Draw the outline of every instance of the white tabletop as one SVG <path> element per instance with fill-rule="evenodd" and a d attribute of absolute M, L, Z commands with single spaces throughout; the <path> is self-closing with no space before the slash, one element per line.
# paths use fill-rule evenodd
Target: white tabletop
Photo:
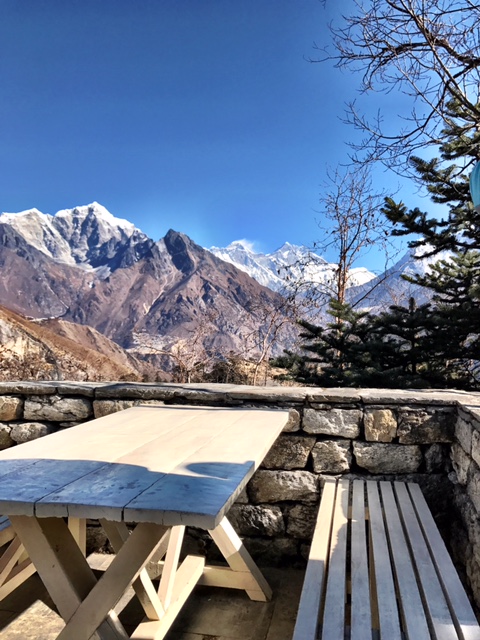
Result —
<path fill-rule="evenodd" d="M 257 468 L 288 420 L 288 411 L 261 409 L 163 406 L 132 408 L 91 421 L 0 452 L 0 513 L 8 515 L 35 515 L 39 517 L 56 517 L 101 518 L 118 521 L 150 522 L 169 525 L 183 524 L 212 529 L 219 523 Z"/>

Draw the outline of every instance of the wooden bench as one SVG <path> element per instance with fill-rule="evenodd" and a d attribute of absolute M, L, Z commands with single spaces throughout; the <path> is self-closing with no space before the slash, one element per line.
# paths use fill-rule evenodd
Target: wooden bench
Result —
<path fill-rule="evenodd" d="M 7 517 L 0 515 L 0 600 L 2 600 L 27 579 L 35 572 L 35 568 L 31 561 L 28 557 L 22 544 L 16 535 Z"/>
<path fill-rule="evenodd" d="M 443 541 L 418 485 L 413 483 L 339 480 L 327 479 L 325 483 L 302 591 L 293 640 L 433 640 L 480 640 L 480 627 Z"/>

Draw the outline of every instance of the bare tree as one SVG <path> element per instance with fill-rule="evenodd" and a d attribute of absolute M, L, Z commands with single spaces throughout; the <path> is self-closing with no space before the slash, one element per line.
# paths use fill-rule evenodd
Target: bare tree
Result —
<path fill-rule="evenodd" d="M 322 237 L 313 244 L 315 252 L 334 254 L 334 263 L 325 263 L 319 272 L 318 265 L 319 253 L 310 253 L 296 265 L 289 278 L 290 292 L 297 310 L 297 316 L 314 322 L 316 315 L 324 317 L 329 301 L 334 300 L 341 304 L 349 302 L 347 294 L 349 287 L 364 283 L 358 280 L 358 274 L 354 270 L 355 263 L 373 250 L 379 253 L 379 259 L 383 260 L 382 269 L 385 275 L 393 257 L 397 255 L 399 250 L 390 240 L 390 226 L 381 211 L 385 193 L 373 191 L 368 164 L 351 169 L 339 169 L 329 174 L 321 200 L 320 218 L 318 224 Z M 359 306 L 364 298 L 372 293 L 373 289 L 383 283 L 384 278 L 377 277 L 371 285 L 365 284 L 363 288 L 363 294 L 358 297 L 354 306 Z M 318 278 L 318 272 L 322 273 L 322 278 Z M 296 275 L 300 269 L 300 276 Z"/>
<path fill-rule="evenodd" d="M 390 113 L 388 118 L 380 111 L 374 119 L 367 117 L 352 101 L 348 106 L 347 121 L 364 134 L 360 143 L 353 146 L 355 159 L 379 160 L 398 171 L 403 167 L 407 171 L 409 158 L 427 145 L 442 145 L 442 129 L 453 119 L 451 105 L 455 104 L 462 114 L 462 127 L 466 135 L 478 130 L 480 119 L 479 89 L 480 83 L 480 4 L 471 0 L 370 0 L 366 2 L 356 0 L 354 13 L 344 18 L 343 26 L 331 27 L 336 53 L 323 49 L 322 60 L 334 60 L 337 66 L 361 73 L 360 91 L 365 94 L 398 92 L 411 98 L 410 114 Z M 392 116 L 397 116 L 397 121 L 392 123 Z"/>

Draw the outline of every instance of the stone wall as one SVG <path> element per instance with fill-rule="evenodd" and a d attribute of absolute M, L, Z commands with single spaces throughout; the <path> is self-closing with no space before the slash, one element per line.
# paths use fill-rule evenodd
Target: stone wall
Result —
<path fill-rule="evenodd" d="M 454 556 L 466 569 L 467 580 L 471 587 L 476 602 L 480 605 L 480 399 L 472 397 L 469 402 L 462 403 L 458 408 L 454 442 L 451 448 L 451 457 L 453 469 L 449 476 L 454 487 L 453 498 L 457 517 L 453 518 L 451 544 Z"/>
<path fill-rule="evenodd" d="M 480 401 L 475 396 L 460 392 L 333 389 L 272 387 L 268 388 L 227 385 L 201 385 L 45 382 L 41 383 L 0 383 L 0 448 L 5 448 L 21 442 L 138 404 L 187 404 L 213 406 L 263 406 L 289 408 L 290 419 L 282 434 L 230 512 L 229 517 L 255 557 L 265 564 L 287 563 L 300 565 L 306 556 L 325 475 L 346 475 L 350 477 L 405 478 L 419 482 L 440 525 L 452 523 L 452 504 L 463 514 L 455 533 L 461 532 L 466 551 L 460 554 L 461 544 L 456 545 L 457 556 L 466 564 L 471 581 L 480 561 L 480 531 L 477 512 L 480 506 L 480 416 L 472 407 Z M 211 553 L 209 538 L 199 531 L 191 531 L 189 544 Z M 92 527 L 91 535 L 98 545 L 103 543 Z"/>

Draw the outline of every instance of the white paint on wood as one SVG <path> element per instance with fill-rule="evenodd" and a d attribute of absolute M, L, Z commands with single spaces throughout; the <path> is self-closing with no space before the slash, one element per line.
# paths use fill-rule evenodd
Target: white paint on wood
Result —
<path fill-rule="evenodd" d="M 351 523 L 351 640 L 372 640 L 372 630 L 369 569 L 367 549 L 366 518 L 364 482 L 360 480 L 353 481 Z"/>

